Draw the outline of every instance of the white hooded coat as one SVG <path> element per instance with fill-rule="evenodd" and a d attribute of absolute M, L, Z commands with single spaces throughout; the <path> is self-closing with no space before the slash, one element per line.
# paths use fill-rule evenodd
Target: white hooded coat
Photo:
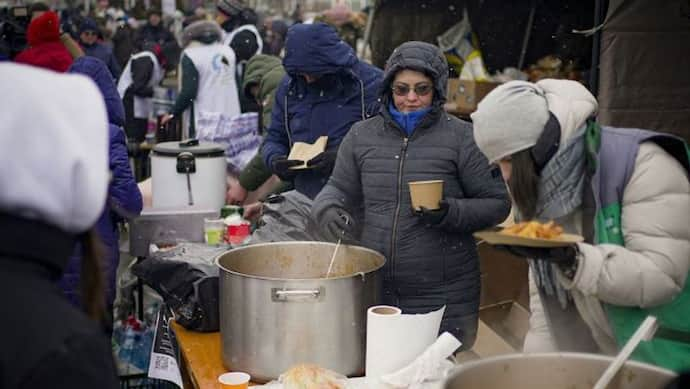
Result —
<path fill-rule="evenodd" d="M 666 304 L 675 298 L 683 289 L 690 266 L 690 223 L 687 216 L 690 212 L 690 186 L 686 172 L 679 162 L 654 143 L 646 142 L 640 146 L 631 178 L 624 191 L 622 206 L 622 227 L 625 246 L 579 244 L 579 264 L 572 281 L 559 273 L 559 280 L 564 288 L 570 290 L 579 313 L 591 331 L 594 339 L 603 353 L 614 354 L 617 349 L 611 328 L 601 303 L 646 308 Z M 597 111 L 597 101 L 582 85 L 562 80 L 543 80 L 536 84 L 544 90 L 549 109 L 559 121 L 562 131 L 562 144 Z M 568 351 L 557 349 L 534 279 L 530 272 L 530 326 L 524 345 L 524 352 Z M 577 209 L 569 215 L 578 227 L 578 233 L 582 233 L 581 210 Z"/>

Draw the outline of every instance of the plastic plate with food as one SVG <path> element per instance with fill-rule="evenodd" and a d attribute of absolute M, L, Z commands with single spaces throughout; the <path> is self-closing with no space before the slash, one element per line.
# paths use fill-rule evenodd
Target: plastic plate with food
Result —
<path fill-rule="evenodd" d="M 481 231 L 474 234 L 475 237 L 491 245 L 505 245 L 531 247 L 558 247 L 567 246 L 576 243 L 581 242 L 585 239 L 580 235 L 564 233 L 562 228 L 552 221 L 546 223 L 542 223 L 535 221 L 530 221 L 513 225 L 502 229 Z"/>

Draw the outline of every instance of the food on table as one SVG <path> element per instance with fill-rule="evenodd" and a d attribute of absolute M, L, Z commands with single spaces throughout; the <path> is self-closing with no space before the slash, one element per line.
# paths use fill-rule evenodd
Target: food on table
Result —
<path fill-rule="evenodd" d="M 292 367 L 280 376 L 280 381 L 283 385 L 284 389 L 344 389 L 344 387 L 339 381 L 344 378 L 336 373 L 318 366 L 309 364 L 303 364 Z"/>
<path fill-rule="evenodd" d="M 529 221 L 516 224 L 512 226 L 503 229 L 500 233 L 527 238 L 552 239 L 558 239 L 563 233 L 563 228 L 553 221 L 543 224 L 537 221 Z"/>

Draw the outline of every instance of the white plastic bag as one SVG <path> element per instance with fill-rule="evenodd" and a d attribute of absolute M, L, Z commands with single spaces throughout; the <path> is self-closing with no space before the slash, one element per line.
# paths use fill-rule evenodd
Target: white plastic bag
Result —
<path fill-rule="evenodd" d="M 248 163 L 257 153 L 261 142 L 261 138 L 258 131 L 258 114 L 254 112 L 245 113 L 232 117 L 217 113 L 199 112 L 198 114 L 196 130 L 198 139 L 202 141 L 218 143 L 224 146 L 226 150 L 226 157 L 230 171 L 236 174 L 240 173 Z"/>

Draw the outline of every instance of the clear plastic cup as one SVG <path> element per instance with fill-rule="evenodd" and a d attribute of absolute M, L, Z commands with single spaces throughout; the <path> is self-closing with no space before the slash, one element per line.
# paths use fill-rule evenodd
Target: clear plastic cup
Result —
<path fill-rule="evenodd" d="M 224 229 L 224 224 L 223 219 L 204 219 L 204 236 L 206 244 L 211 245 L 217 245 L 223 242 Z"/>

